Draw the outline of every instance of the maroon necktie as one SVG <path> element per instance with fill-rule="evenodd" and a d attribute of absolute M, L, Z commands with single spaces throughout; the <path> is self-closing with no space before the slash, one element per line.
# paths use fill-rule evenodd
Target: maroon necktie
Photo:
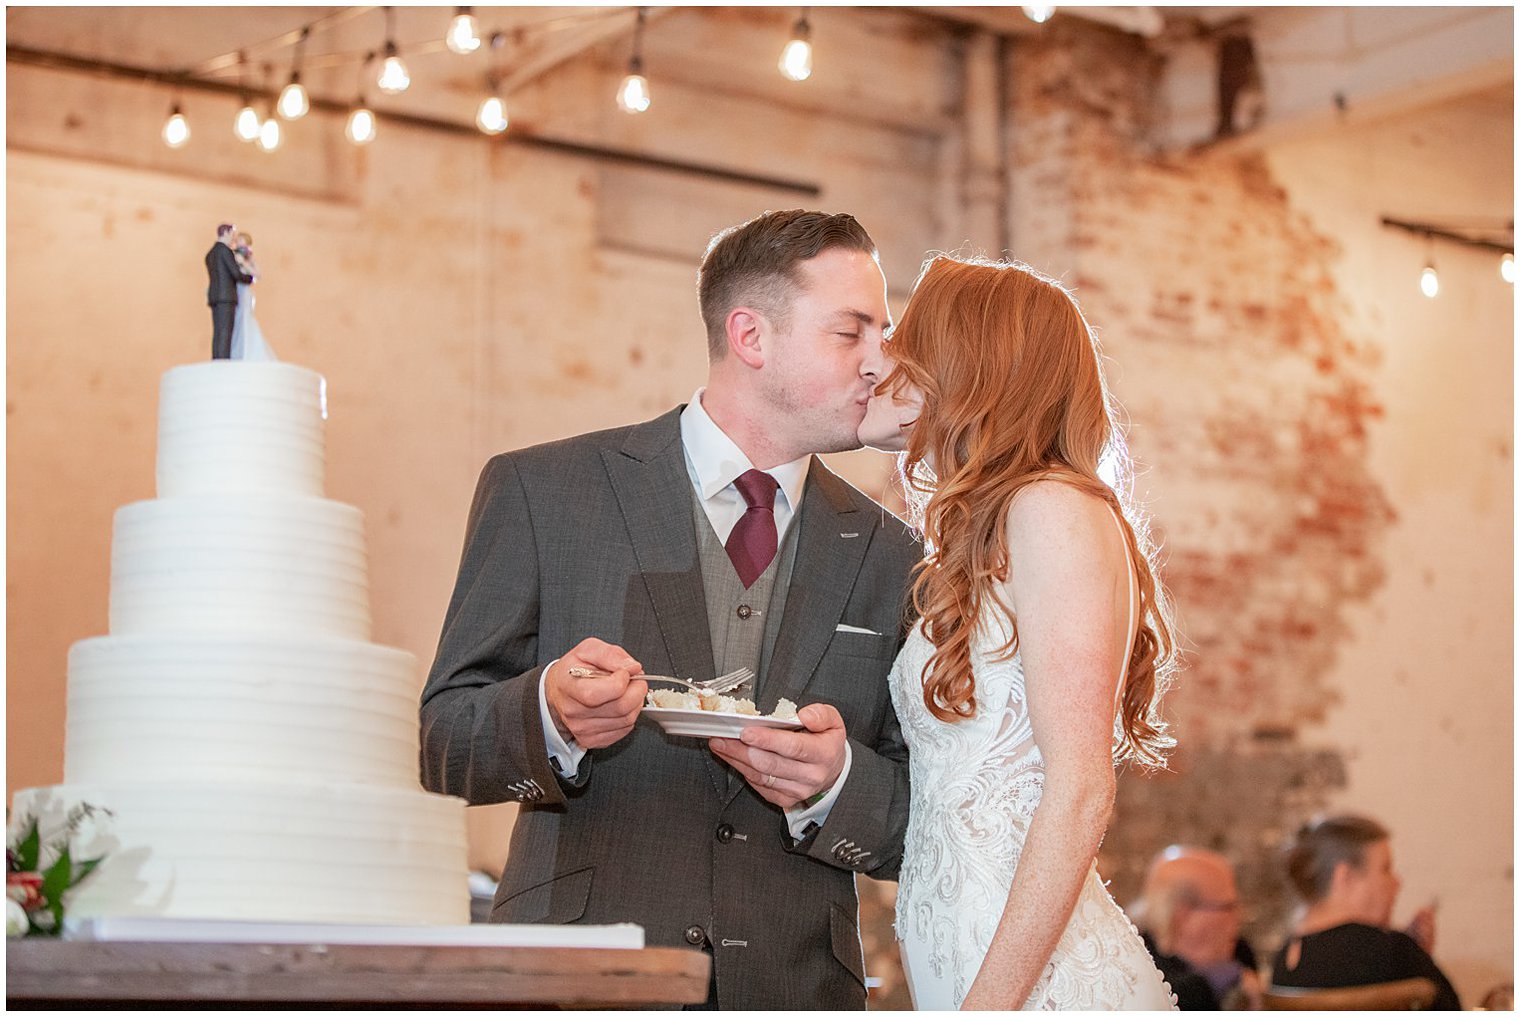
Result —
<path fill-rule="evenodd" d="M 777 551 L 778 539 L 774 513 L 774 500 L 779 484 L 772 476 L 755 469 L 750 469 L 735 480 L 735 485 L 748 507 L 728 537 L 725 548 L 744 587 L 749 588 L 769 566 Z"/>

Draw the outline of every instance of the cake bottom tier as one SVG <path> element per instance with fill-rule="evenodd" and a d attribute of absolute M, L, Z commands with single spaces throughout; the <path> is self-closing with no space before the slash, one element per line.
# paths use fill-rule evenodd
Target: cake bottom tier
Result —
<path fill-rule="evenodd" d="M 82 918 L 106 915 L 377 924 L 466 924 L 469 920 L 464 801 L 419 791 L 349 785 L 185 781 L 144 784 L 69 784 L 18 791 L 13 804 L 12 821 L 38 815 L 44 836 L 63 827 L 72 808 L 84 802 L 110 811 L 81 822 L 73 841 L 75 858 L 105 857 L 103 863 L 68 896 L 68 914 Z"/>

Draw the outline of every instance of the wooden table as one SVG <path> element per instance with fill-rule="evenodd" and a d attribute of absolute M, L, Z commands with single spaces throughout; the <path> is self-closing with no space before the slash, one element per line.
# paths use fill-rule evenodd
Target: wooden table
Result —
<path fill-rule="evenodd" d="M 214 1006 L 256 1005 L 260 1008 L 381 1007 L 634 1007 L 702 1002 L 708 997 L 709 956 L 696 950 L 652 948 L 642 950 L 455 946 L 291 945 L 213 943 L 77 942 L 33 938 L 6 942 L 7 1002 L 11 1008 L 160 1006 L 191 1002 Z"/>

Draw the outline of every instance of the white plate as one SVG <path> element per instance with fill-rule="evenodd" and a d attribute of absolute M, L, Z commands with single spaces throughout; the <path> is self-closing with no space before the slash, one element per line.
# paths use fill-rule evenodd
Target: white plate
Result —
<path fill-rule="evenodd" d="M 671 735 L 704 738 L 737 738 L 746 727 L 758 727 L 800 730 L 804 727 L 798 719 L 784 720 L 766 716 L 753 716 L 689 708 L 662 708 L 645 706 L 642 713 L 652 719 Z"/>

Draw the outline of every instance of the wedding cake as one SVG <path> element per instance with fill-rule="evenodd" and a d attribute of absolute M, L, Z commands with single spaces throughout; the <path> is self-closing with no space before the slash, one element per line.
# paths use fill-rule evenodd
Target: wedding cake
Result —
<path fill-rule="evenodd" d="M 417 674 L 411 654 L 371 643 L 367 558 L 360 511 L 323 497 L 325 381 L 318 373 L 286 363 L 219 360 L 174 368 L 161 381 L 156 499 L 123 506 L 114 517 L 108 635 L 76 642 L 69 653 L 64 785 L 20 792 L 13 811 L 56 827 L 77 802 L 102 806 L 113 815 L 94 825 L 94 843 L 76 843 L 76 855 L 105 854 L 105 861 L 69 898 L 71 916 L 163 916 L 184 918 L 391 924 L 462 924 L 469 921 L 463 800 L 422 792 L 418 782 Z"/>

